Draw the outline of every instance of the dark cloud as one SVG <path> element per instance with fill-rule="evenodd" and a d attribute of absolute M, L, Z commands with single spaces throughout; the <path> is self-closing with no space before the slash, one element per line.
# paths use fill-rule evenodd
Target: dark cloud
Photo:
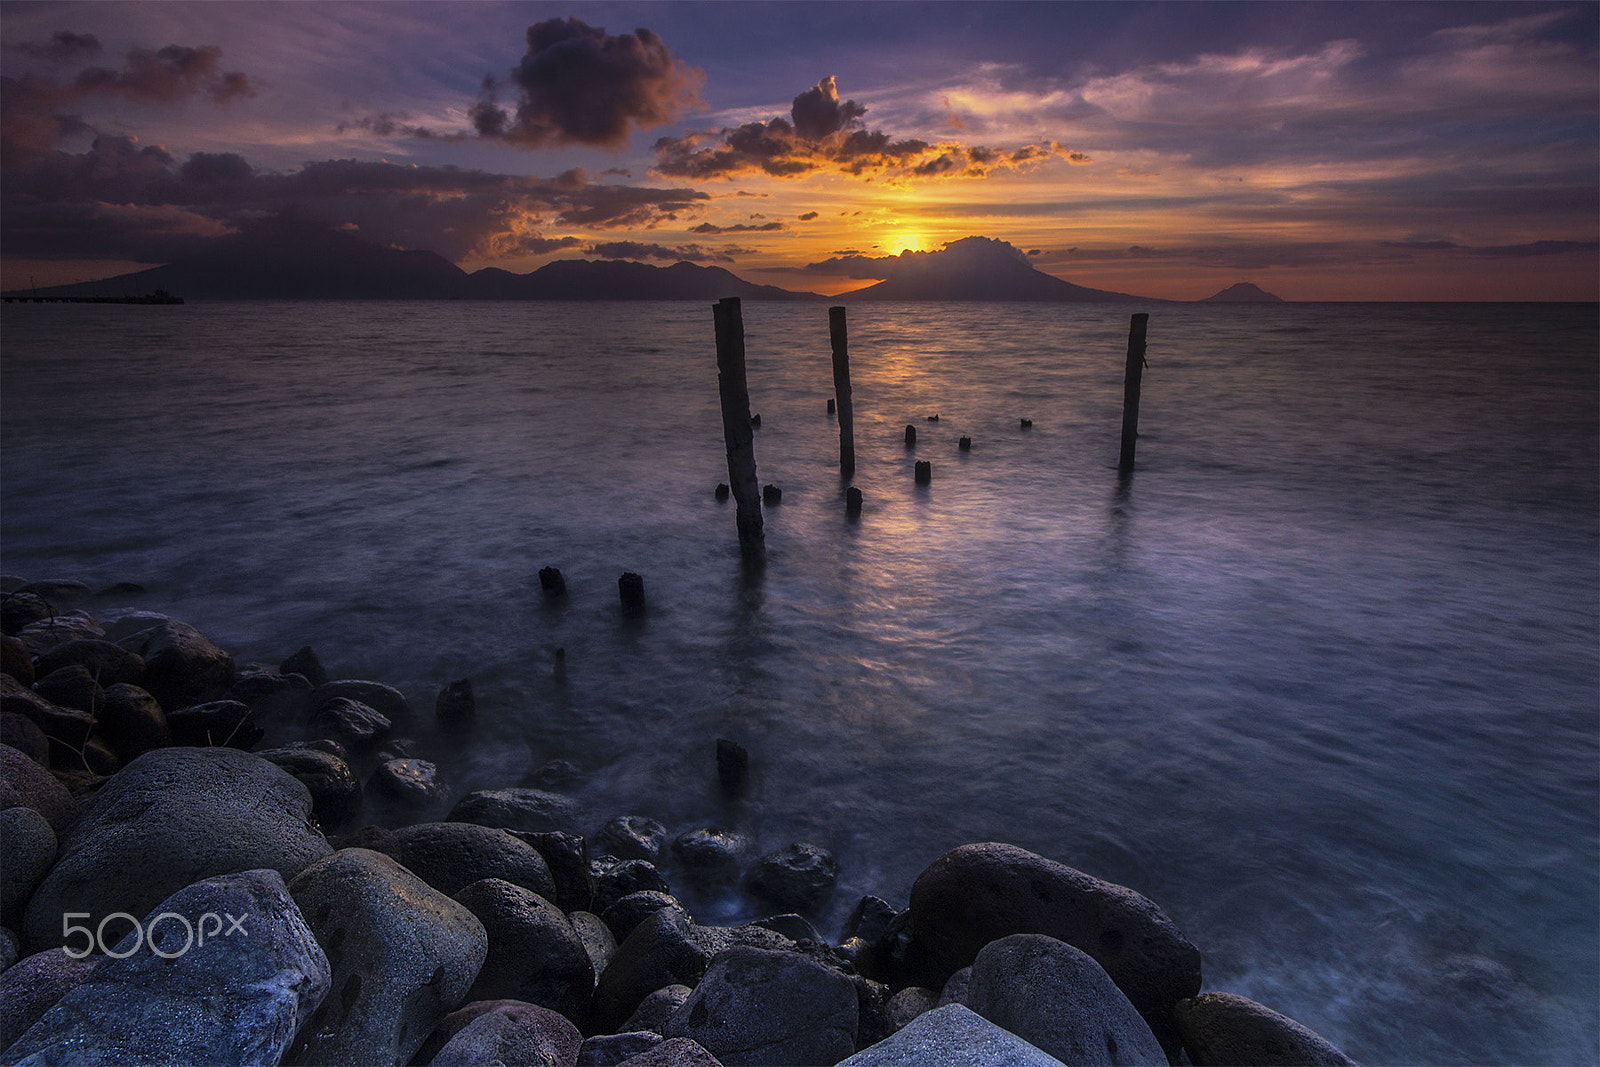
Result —
<path fill-rule="evenodd" d="M 817 172 L 833 172 L 867 177 L 879 175 L 901 178 L 980 177 L 1000 168 L 1019 168 L 1056 156 L 1075 162 L 1089 162 L 1089 157 L 1053 142 L 1046 146 L 1027 145 L 1009 152 L 951 142 L 930 143 L 919 139 L 894 140 L 888 133 L 858 128 L 867 109 L 853 100 L 840 101 L 834 78 L 830 76 L 794 98 L 790 115 L 715 131 L 701 131 L 674 138 L 661 138 L 655 143 L 656 171 L 662 175 L 698 179 L 725 178 L 756 172 L 789 179 Z"/>
<path fill-rule="evenodd" d="M 81 34 L 63 30 L 53 34 L 49 42 L 22 42 L 7 47 L 34 58 L 61 63 L 86 60 L 100 54 L 102 50 L 99 40 L 92 34 Z"/>
<path fill-rule="evenodd" d="M 625 144 L 634 128 L 645 129 L 674 120 L 684 107 L 698 103 L 697 90 L 705 75 L 698 69 L 681 64 L 654 32 L 640 27 L 634 33 L 614 36 L 571 16 L 533 24 L 526 32 L 527 52 L 509 76 L 517 98 L 513 111 L 499 105 L 500 80 L 487 76 L 482 94 L 470 113 L 477 134 L 527 148 L 574 143 L 613 147 Z"/>
<path fill-rule="evenodd" d="M 813 221 L 819 217 L 819 213 L 815 211 L 810 211 L 798 216 L 797 217 L 799 221 Z"/>
<path fill-rule="evenodd" d="M 411 115 L 404 112 L 385 113 L 341 122 L 335 127 L 335 132 L 342 134 L 351 132 L 360 131 L 383 137 L 403 136 L 427 139 L 442 136 L 430 128 L 411 123 Z"/>
<path fill-rule="evenodd" d="M 938 262 L 957 257 L 973 263 L 991 262 L 998 257 L 1003 262 L 1007 259 L 1026 264 L 1029 256 L 1005 241 L 977 236 L 970 236 L 946 244 L 938 251 L 905 251 L 893 256 L 873 256 L 854 250 L 837 253 L 828 260 L 806 264 L 805 272 L 863 280 L 885 280 L 901 276 L 918 274 Z"/>
<path fill-rule="evenodd" d="M 757 224 L 737 224 L 730 226 L 720 226 L 709 223 L 703 223 L 692 228 L 690 232 L 698 234 L 715 235 L 732 233 L 777 232 L 783 231 L 786 227 L 782 222 L 768 222 Z"/>
<path fill-rule="evenodd" d="M 593 244 L 584 250 L 586 254 L 606 259 L 617 259 L 704 262 L 734 262 L 734 255 L 749 251 L 742 249 L 711 250 L 697 244 L 671 246 L 625 241 Z"/>

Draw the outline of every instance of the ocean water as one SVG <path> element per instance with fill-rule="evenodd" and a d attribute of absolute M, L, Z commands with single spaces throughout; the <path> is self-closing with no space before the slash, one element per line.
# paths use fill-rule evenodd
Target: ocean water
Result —
<path fill-rule="evenodd" d="M 757 577 L 740 568 L 721 437 L 711 310 L 703 304 L 300 303 L 6 307 L 0 337 L 0 549 L 7 574 L 145 584 L 148 593 L 90 607 L 160 610 L 196 625 L 243 660 L 273 664 L 310 643 L 335 675 L 394 683 L 425 713 L 418 737 L 456 792 L 515 784 L 549 758 L 574 761 L 590 830 L 613 814 L 650 814 L 676 831 L 738 819 L 764 850 L 807 839 L 834 849 L 844 868 L 824 933 L 867 891 L 903 905 L 915 874 L 946 849 L 971 840 L 1010 840 L 1158 901 L 1205 954 L 1206 988 L 1241 993 L 1302 1021 L 1365 1063 L 1593 1063 L 1600 1059 L 1600 478 L 1595 305 L 856 305 L 849 312 L 862 515 L 848 519 L 841 496 L 825 305 L 744 304 L 758 471 L 784 498 L 764 511 L 769 563 Z M 1151 311 L 1137 471 L 1117 477 L 1122 374 L 1130 309 Z M 732 811 L 716 796 L 713 740 L 733 738 L 751 750 L 757 801 Z M 425 722 L 441 685 L 470 676 L 481 721 L 469 737 L 432 738 Z M 644 576 L 649 615 L 621 620 L 615 580 L 625 570 Z M 753 916 L 753 904 L 734 897 L 691 902 L 713 922 Z M 567 577 L 567 603 L 544 603 L 536 572 L 553 564 Z M 913 485 L 914 460 L 932 461 L 932 485 Z"/>

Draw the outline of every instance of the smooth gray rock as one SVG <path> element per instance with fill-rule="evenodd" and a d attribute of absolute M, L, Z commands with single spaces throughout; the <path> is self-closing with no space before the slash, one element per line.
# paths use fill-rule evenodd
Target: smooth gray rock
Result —
<path fill-rule="evenodd" d="M 743 835 L 713 827 L 706 827 L 685 832 L 674 839 L 671 845 L 671 853 L 682 866 L 690 883 L 700 888 L 713 888 L 734 883 L 738 878 L 740 868 L 750 850 L 750 840 Z"/>
<path fill-rule="evenodd" d="M 482 924 L 469 910 L 434 889 L 387 856 L 364 849 L 344 849 L 305 869 L 289 885 L 290 892 L 326 950 L 332 967 L 332 992 L 298 1035 L 283 1062 L 299 1065 L 407 1063 L 443 1017 L 462 1003 L 487 955 L 487 937 Z"/>
<path fill-rule="evenodd" d="M 397 829 L 372 846 L 394 858 L 440 892 L 452 896 L 468 885 L 486 878 L 499 878 L 529 890 L 549 900 L 555 896 L 554 883 L 542 857 L 532 847 L 506 831 L 467 823 L 446 822 L 418 824 Z"/>
<path fill-rule="evenodd" d="M 319 823 L 325 827 L 337 826 L 355 815 L 362 805 L 361 783 L 346 760 L 331 753 L 309 748 L 286 747 L 260 751 L 255 754 L 281 768 L 301 782 L 307 789 L 312 799 L 314 815 Z"/>
<path fill-rule="evenodd" d="M 0 809 L 22 805 L 40 812 L 59 837 L 75 823 L 79 816 L 79 806 L 64 785 L 47 770 L 22 752 L 8 745 L 0 745 Z"/>
<path fill-rule="evenodd" d="M 538 1007 L 516 1000 L 498 1000 L 494 1001 L 471 1001 L 445 1015 L 434 1028 L 412 1058 L 411 1062 L 420 1065 L 430 1064 L 439 1051 L 463 1028 L 481 1015 L 493 1011 L 509 1011 L 514 1013 L 522 1007 L 533 1008 Z"/>
<path fill-rule="evenodd" d="M 652 891 L 670 895 L 670 886 L 655 865 L 645 860 L 633 860 L 619 861 L 611 857 L 603 857 L 591 862 L 592 883 L 594 888 L 591 910 L 604 917 L 608 909 L 624 897 L 634 893 Z"/>
<path fill-rule="evenodd" d="M 923 987 L 905 987 L 893 995 L 887 1005 L 888 1024 L 893 1032 L 902 1029 L 913 1020 L 921 1015 L 936 1009 L 939 1005 L 939 994 Z"/>
<path fill-rule="evenodd" d="M 582 1043 L 577 1060 L 578 1067 L 614 1067 L 656 1046 L 664 1040 L 659 1033 L 648 1030 L 639 1030 L 589 1037 Z"/>
<path fill-rule="evenodd" d="M 345 679 L 326 682 L 317 686 L 310 698 L 311 706 L 316 707 L 333 698 L 346 698 L 367 706 L 388 720 L 397 727 L 403 728 L 412 721 L 412 710 L 406 697 L 393 687 L 380 682 L 365 680 Z"/>
<path fill-rule="evenodd" d="M 56 614 L 23 627 L 15 636 L 37 657 L 66 642 L 81 639 L 102 639 L 106 637 L 105 631 L 96 620 L 85 612 L 80 610 L 61 614 Z M 14 603 L 18 598 L 10 597 L 5 599 L 8 606 Z"/>
<path fill-rule="evenodd" d="M 195 628 L 179 622 L 168 621 L 117 641 L 120 646 L 141 656 L 146 664 L 140 685 L 153 695 L 164 709 L 180 709 L 221 699 L 234 682 L 235 668 L 232 656 L 218 647 Z"/>
<path fill-rule="evenodd" d="M 745 887 L 752 894 L 787 911 L 809 912 L 820 906 L 831 892 L 838 878 L 839 865 L 830 851 L 814 844 L 797 843 L 761 857 L 746 876 Z"/>
<path fill-rule="evenodd" d="M 100 638 L 84 638 L 65 642 L 37 657 L 34 666 L 36 677 L 44 677 L 61 668 L 73 665 L 83 666 L 92 679 L 105 689 L 120 683 L 139 684 L 146 666 L 142 657 L 108 640 Z"/>
<path fill-rule="evenodd" d="M 499 1008 L 479 1015 L 458 1031 L 430 1062 L 435 1067 L 481 1067 L 492 1064 L 546 1067 L 574 1067 L 583 1041 L 580 1031 L 570 1021 L 554 1011 L 532 1005 L 522 1005 L 513 1010 Z"/>
<path fill-rule="evenodd" d="M 658 860 L 667 841 L 667 830 L 659 821 L 643 816 L 622 816 L 609 820 L 593 837 L 592 844 L 600 852 L 625 860 L 639 859 L 654 863 Z"/>
<path fill-rule="evenodd" d="M 914 949 L 926 970 L 920 984 L 940 986 L 952 972 L 971 963 L 980 949 L 992 941 L 1017 933 L 1044 933 L 1086 952 L 1103 968 L 1144 1017 L 1170 1054 L 1175 1054 L 1180 1042 L 1170 1013 L 1178 1001 L 1198 994 L 1201 982 L 1201 953 L 1156 904 L 1131 889 L 1100 880 L 1016 846 L 998 843 L 964 845 L 941 856 L 918 876 L 909 896 Z"/>
<path fill-rule="evenodd" d="M 448 821 L 470 823 L 526 833 L 538 833 L 570 829 L 579 815 L 578 805 L 570 797 L 544 790 L 528 788 L 503 789 L 476 791 L 461 798 L 449 812 Z"/>
<path fill-rule="evenodd" d="M 674 908 L 689 914 L 687 909 L 674 897 L 667 893 L 654 890 L 646 890 L 627 894 L 606 908 L 601 918 L 619 942 L 623 940 L 641 923 L 656 911 L 666 908 Z"/>
<path fill-rule="evenodd" d="M 888 1038 L 841 1061 L 840 1067 L 1005 1067 L 1066 1067 L 1061 1061 L 959 1004 L 952 1004 L 923 1013 Z"/>
<path fill-rule="evenodd" d="M 16 749 L 38 765 L 47 768 L 49 760 L 49 740 L 37 723 L 27 716 L 13 711 L 0 709 L 0 744 Z"/>
<path fill-rule="evenodd" d="M 737 945 L 718 954 L 687 1001 L 667 1021 L 662 1035 L 668 1038 L 691 1037 L 726 1065 L 759 1065 L 833 1064 L 854 1053 L 859 1024 L 857 992 L 851 981 L 842 974 L 799 954 Z"/>
<path fill-rule="evenodd" d="M 966 1004 L 971 978 L 971 966 L 960 969 L 952 974 L 941 989 L 937 1005 L 941 1007 L 953 1003 Z"/>
<path fill-rule="evenodd" d="M 335 738 L 354 749 L 369 749 L 381 742 L 390 734 L 393 724 L 389 718 L 368 705 L 349 697 L 330 697 L 315 705 L 308 719 L 307 728 L 313 733 Z"/>
<path fill-rule="evenodd" d="M 60 742 L 71 748 L 80 748 L 88 737 L 94 726 L 93 716 L 85 711 L 58 705 L 43 695 L 23 686 L 7 675 L 0 677 L 0 709 L 31 719 L 49 739 Z"/>
<path fill-rule="evenodd" d="M 30 899 L 23 925 L 24 942 L 36 949 L 63 943 L 62 916 L 65 912 L 89 912 L 93 923 L 114 911 L 143 915 L 176 890 L 211 876 L 268 867 L 288 879 L 332 851 L 311 820 L 311 797 L 302 784 L 269 762 L 235 749 L 174 747 L 150 751 L 126 766 L 100 788 L 70 831 L 61 837 L 59 859 Z"/>
<path fill-rule="evenodd" d="M 1168 1057 L 1148 1025 L 1097 962 L 1079 949 L 1044 934 L 1018 934 L 991 943 L 976 955 L 965 1005 L 983 1017 L 1061 1060 L 1082 1067 L 1167 1067 Z"/>
<path fill-rule="evenodd" d="M 569 913 L 568 919 L 590 959 L 597 979 L 617 950 L 617 942 L 610 929 L 601 918 L 590 912 L 580 910 Z"/>
<path fill-rule="evenodd" d="M 659 1035 L 665 1028 L 668 1020 L 694 992 L 688 985 L 673 984 L 654 991 L 644 998 L 634 1012 L 618 1029 L 624 1031 L 653 1031 Z"/>
<path fill-rule="evenodd" d="M 1185 1050 L 1196 1067 L 1219 1065 L 1251 1065 L 1255 1067 L 1290 1067 L 1295 1064 L 1310 1067 L 1350 1067 L 1354 1062 L 1334 1045 L 1304 1025 L 1246 998 L 1225 992 L 1212 992 L 1179 1003 L 1175 1011 Z"/>
<path fill-rule="evenodd" d="M 43 815 L 31 808 L 20 805 L 0 810 L 0 913 L 9 916 L 26 902 L 55 861 L 57 850 L 56 835 Z"/>
<path fill-rule="evenodd" d="M 38 678 L 33 687 L 35 693 L 45 700 L 59 707 L 88 713 L 92 717 L 97 716 L 103 707 L 105 696 L 103 688 L 87 668 L 80 664 L 70 663 Z"/>
<path fill-rule="evenodd" d="M 142 929 L 151 939 L 136 949 L 141 933 L 132 933 L 5 1052 L 7 1062 L 20 1065 L 115 1063 L 277 1064 L 296 1032 L 329 991 L 329 963 L 275 870 L 251 870 L 207 879 L 176 892 L 143 917 Z M 209 939 L 200 944 L 196 931 L 213 929 L 207 915 L 221 917 Z"/>
<path fill-rule="evenodd" d="M 663 1041 L 648 1050 L 623 1061 L 618 1067 L 724 1067 L 723 1062 L 693 1040 L 686 1038 L 672 1038 Z"/>
<path fill-rule="evenodd" d="M 145 752 L 172 744 L 170 727 L 164 710 L 154 696 L 140 686 L 121 682 L 105 689 L 105 698 L 96 726 L 98 732 L 124 762 L 129 762 Z"/>
<path fill-rule="evenodd" d="M 0 971 L 5 970 L 18 961 L 21 956 L 21 945 L 19 936 L 7 927 L 0 927 Z M 0 1044 L 1 1049 L 4 1044 Z"/>
<path fill-rule="evenodd" d="M 560 831 L 533 832 L 510 830 L 513 834 L 527 843 L 545 859 L 556 887 L 556 896 L 552 899 L 565 913 L 591 909 L 594 886 L 585 840 L 581 835 Z"/>
<path fill-rule="evenodd" d="M 84 979 L 100 957 L 73 958 L 59 947 L 25 957 L 0 973 L 0 1051 L 4 1050 L 32 1026 L 68 992 Z"/>
<path fill-rule="evenodd" d="M 201 747 L 228 747 L 249 751 L 265 735 L 249 706 L 239 701 L 223 699 L 180 708 L 167 713 L 167 721 L 174 744 Z"/>
<path fill-rule="evenodd" d="M 555 905 L 536 893 L 500 879 L 485 879 L 462 888 L 454 897 L 483 923 L 488 939 L 488 954 L 466 998 L 470 1001 L 514 999 L 548 1008 L 576 1021 L 585 1020 L 595 983 L 594 965 L 574 927 Z"/>

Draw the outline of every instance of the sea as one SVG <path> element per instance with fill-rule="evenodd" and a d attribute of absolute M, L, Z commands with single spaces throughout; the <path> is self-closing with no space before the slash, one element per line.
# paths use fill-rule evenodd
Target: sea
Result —
<path fill-rule="evenodd" d="M 88 605 L 91 613 L 156 610 L 193 624 L 244 662 L 272 665 L 310 644 L 334 676 L 385 680 L 418 707 L 414 741 L 454 793 L 518 785 L 551 759 L 571 762 L 586 833 L 616 814 L 650 815 L 673 832 L 735 822 L 761 853 L 804 840 L 832 849 L 842 866 L 837 892 L 815 922 L 831 938 L 864 893 L 904 906 L 917 872 L 957 844 L 1006 840 L 1152 898 L 1203 952 L 1206 989 L 1238 993 L 1293 1017 L 1368 1064 L 1594 1064 L 1600 1060 L 1600 318 L 1596 304 L 854 304 L 847 308 L 858 470 L 842 480 L 826 304 L 743 303 L 758 479 L 783 495 L 764 509 L 765 567 L 741 564 L 719 408 L 713 317 L 709 303 L 240 302 L 175 307 L 16 305 L 0 318 L 0 560 L 9 575 L 145 587 Z M 1150 314 L 1135 470 L 1117 470 L 1130 313 Z M 442 738 L 430 726 L 436 693 L 461 677 L 474 685 L 478 725 Z M 749 750 L 753 796 L 730 806 L 715 784 L 718 737 Z M 702 921 L 741 922 L 761 909 L 737 893 L 691 902 Z M 643 577 L 647 614 L 624 618 L 616 584 L 625 571 Z M 537 572 L 561 570 L 567 598 L 545 599 Z M 849 484 L 864 493 L 858 517 L 844 506 Z"/>

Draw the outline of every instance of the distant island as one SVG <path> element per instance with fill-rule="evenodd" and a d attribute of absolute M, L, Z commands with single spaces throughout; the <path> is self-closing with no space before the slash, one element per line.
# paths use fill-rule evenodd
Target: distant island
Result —
<path fill-rule="evenodd" d="M 1264 290 L 1250 282 L 1239 282 L 1221 291 L 1198 302 L 1254 302 L 1261 303 L 1284 302 L 1282 298 Z"/>
<path fill-rule="evenodd" d="M 1089 288 L 1070 283 L 1033 268 L 1025 254 L 1007 242 L 983 237 L 968 237 L 948 244 L 942 251 L 903 254 L 883 268 L 890 274 L 883 282 L 838 295 L 840 301 L 1019 301 L 1042 302 L 1163 302 L 1123 293 Z"/>

